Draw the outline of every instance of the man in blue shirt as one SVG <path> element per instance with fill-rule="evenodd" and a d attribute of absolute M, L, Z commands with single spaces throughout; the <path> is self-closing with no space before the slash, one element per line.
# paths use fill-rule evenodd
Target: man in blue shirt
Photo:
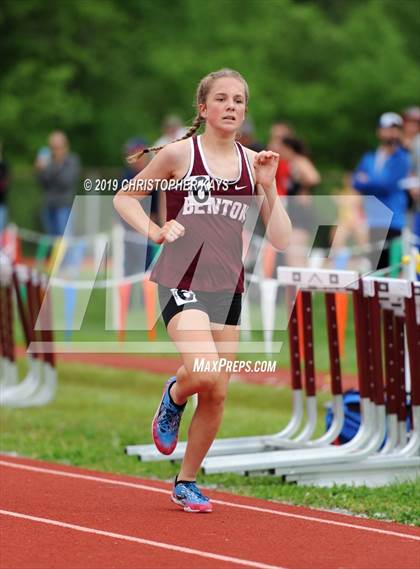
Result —
<path fill-rule="evenodd" d="M 410 159 L 409 154 L 401 145 L 402 127 L 403 123 L 402 118 L 397 114 L 390 111 L 381 115 L 378 124 L 377 135 L 380 142 L 378 149 L 365 153 L 353 174 L 352 181 L 353 187 L 362 194 L 366 196 L 374 196 L 384 204 L 392 214 L 391 220 L 389 224 L 389 212 L 384 208 L 378 207 L 376 200 L 368 199 L 364 200 L 369 233 L 370 243 L 374 245 L 386 237 L 385 244 L 378 263 L 378 269 L 388 267 L 390 263 L 389 253 L 391 240 L 399 238 L 406 223 L 406 212 L 408 203 L 407 194 L 402 185 L 402 180 L 407 177 L 410 170 Z M 373 251 L 370 259 L 377 258 L 377 251 Z"/>

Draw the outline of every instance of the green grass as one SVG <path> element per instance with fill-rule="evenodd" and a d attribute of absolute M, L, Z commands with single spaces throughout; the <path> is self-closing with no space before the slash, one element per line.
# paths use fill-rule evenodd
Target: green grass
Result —
<path fill-rule="evenodd" d="M 161 393 L 163 378 L 143 372 L 119 371 L 113 369 L 89 367 L 76 364 L 59 364 L 59 389 L 56 399 L 47 407 L 28 409 L 2 409 L 0 420 L 0 449 L 26 456 L 105 471 L 170 480 L 176 473 L 178 466 L 167 462 L 141 463 L 134 457 L 127 457 L 123 452 L 125 445 L 151 442 L 150 421 Z M 420 526 L 420 481 L 379 488 L 354 487 L 314 488 L 285 484 L 277 477 L 265 476 L 245 477 L 230 475 L 200 476 L 200 483 L 237 493 L 290 503 L 329 509 L 338 509 L 378 519 L 387 519 Z M 220 437 L 271 433 L 282 428 L 288 421 L 291 405 L 291 397 L 288 389 L 232 383 L 230 390 L 224 420 L 220 433 Z M 324 410 L 322 405 L 328 399 L 325 393 L 319 396 L 319 419 L 316 432 L 317 437 L 324 431 Z M 187 409 L 181 430 L 181 438 L 184 438 L 192 409 Z"/>

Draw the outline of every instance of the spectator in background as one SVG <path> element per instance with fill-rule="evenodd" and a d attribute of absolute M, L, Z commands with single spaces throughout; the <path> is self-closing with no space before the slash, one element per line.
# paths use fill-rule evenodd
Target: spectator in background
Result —
<path fill-rule="evenodd" d="M 183 125 L 182 119 L 176 115 L 172 114 L 165 117 L 162 126 L 162 130 L 163 132 L 161 136 L 153 145 L 154 147 L 163 146 L 176 140 L 180 138 L 186 134 L 187 130 Z"/>
<path fill-rule="evenodd" d="M 148 268 L 154 257 L 157 248 L 154 243 L 148 242 L 145 237 L 133 231 L 132 227 L 121 218 L 119 220 L 125 229 L 124 248 L 124 275 L 127 276 L 141 272 Z M 157 191 L 153 191 L 149 197 L 142 201 L 142 207 L 144 207 L 148 216 L 157 224 L 162 225 L 162 220 L 160 214 L 160 204 L 161 192 Z M 123 171 L 120 182 L 120 188 L 123 181 L 133 179 L 137 174 L 143 170 L 150 160 L 148 154 L 144 154 L 141 158 L 134 163 L 127 165 Z M 149 146 L 147 141 L 140 137 L 133 137 L 124 144 L 123 149 L 124 161 L 129 156 L 141 151 Z"/>
<path fill-rule="evenodd" d="M 267 147 L 268 149 L 278 153 L 283 139 L 287 137 L 294 137 L 294 132 L 292 128 L 288 123 L 279 120 L 273 124 L 270 130 L 270 136 Z M 283 196 L 287 195 L 287 186 L 289 178 L 289 166 L 288 161 L 280 157 L 276 174 L 276 186 L 278 195 Z"/>
<path fill-rule="evenodd" d="M 259 152 L 265 149 L 263 145 L 256 139 L 254 123 L 250 117 L 247 117 L 242 124 L 238 133 L 238 140 L 242 145 L 255 151 L 255 152 Z M 254 234 L 263 237 L 265 233 L 265 225 L 260 215 L 259 214 L 254 230 Z M 256 203 L 251 204 L 251 208 L 257 207 Z M 246 238 L 250 239 L 253 237 L 250 235 Z"/>
<path fill-rule="evenodd" d="M 412 151 L 416 139 L 419 135 L 420 131 L 420 107 L 413 106 L 404 110 L 402 114 L 403 120 L 402 140 L 402 144 L 408 151 Z"/>
<path fill-rule="evenodd" d="M 406 223 L 407 194 L 402 188 L 402 180 L 407 177 L 410 171 L 410 160 L 408 152 L 401 146 L 403 121 L 400 115 L 392 112 L 388 112 L 381 115 L 378 124 L 377 133 L 380 143 L 377 149 L 364 154 L 353 175 L 352 180 L 353 187 L 365 196 L 375 196 L 388 208 L 393 212 L 390 228 L 382 211 L 378 210 L 377 206 L 369 200 L 365 201 L 365 207 L 369 232 L 369 237 L 371 244 L 383 240 L 386 235 L 385 244 L 378 263 L 378 269 L 390 266 L 390 248 L 391 240 L 399 238 Z M 374 251 L 370 261 L 374 261 Z"/>
<path fill-rule="evenodd" d="M 287 209 L 293 227 L 290 248 L 285 252 L 286 262 L 289 266 L 302 267 L 307 266 L 309 240 L 312 233 L 314 223 L 311 194 L 313 187 L 319 184 L 321 180 L 319 173 L 308 156 L 304 143 L 298 139 L 290 136 L 282 139 L 278 144 L 278 152 L 281 159 L 286 160 L 288 164 L 289 174 L 286 184 L 288 200 Z"/>
<path fill-rule="evenodd" d="M 9 183 L 9 168 L 8 163 L 4 160 L 3 151 L 3 145 L 0 140 L 0 234 L 6 226 L 7 222 L 7 194 Z"/>
<path fill-rule="evenodd" d="M 269 140 L 266 149 L 279 153 L 280 157 L 275 177 L 277 193 L 280 196 L 286 196 L 289 177 L 289 164 L 287 160 L 281 156 L 280 151 L 283 138 L 294 136 L 293 128 L 286 122 L 278 119 L 271 127 Z M 284 258 L 284 252 L 277 252 L 267 240 L 263 253 L 263 273 L 266 278 L 273 278 L 276 266 L 285 263 Z M 258 227 L 264 227 L 261 221 Z"/>
<path fill-rule="evenodd" d="M 403 137 L 404 145 L 411 154 L 411 170 L 410 175 L 405 185 L 408 190 L 412 200 L 413 218 L 413 231 L 415 238 L 415 244 L 418 250 L 420 250 L 420 107 L 413 107 L 408 108 L 404 111 L 403 116 L 404 121 L 403 126 Z"/>
<path fill-rule="evenodd" d="M 256 139 L 255 134 L 255 129 L 253 121 L 248 116 L 243 123 L 239 131 L 239 137 L 238 139 L 241 144 L 257 152 L 259 152 L 265 149 L 264 145 L 263 145 Z"/>
<path fill-rule="evenodd" d="M 270 141 L 274 141 L 280 142 L 283 138 L 294 135 L 294 129 L 290 124 L 285 121 L 281 120 L 276 120 L 271 127 L 270 132 Z"/>
<path fill-rule="evenodd" d="M 43 203 L 42 218 L 44 230 L 47 234 L 58 236 L 64 233 L 69 217 L 80 174 L 80 164 L 78 156 L 70 152 L 67 136 L 61 131 L 55 131 L 49 136 L 47 149 L 41 149 L 34 164 L 37 171 L 37 177 L 43 192 Z"/>
<path fill-rule="evenodd" d="M 143 170 L 150 160 L 146 153 L 141 158 L 134 163 L 126 164 L 122 174 L 121 180 L 132 180 L 137 174 Z M 126 142 L 123 147 L 123 153 L 125 164 L 127 157 L 148 147 L 148 143 L 143 137 L 133 137 Z M 153 221 L 159 223 L 157 193 L 153 192 L 151 195 L 151 206 L 150 215 Z"/>

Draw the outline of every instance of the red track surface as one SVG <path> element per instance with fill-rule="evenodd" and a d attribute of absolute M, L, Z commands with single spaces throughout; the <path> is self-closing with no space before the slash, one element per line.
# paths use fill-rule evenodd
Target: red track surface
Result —
<path fill-rule="evenodd" d="M 420 530 L 416 528 L 235 496 L 216 492 L 206 492 L 214 500 L 214 512 L 210 514 L 186 514 L 169 500 L 169 484 L 101 473 L 30 460 L 0 456 L 0 506 L 1 538 L 0 569 L 142 569 L 217 569 L 247 567 L 272 569 L 418 569 L 420 554 Z"/>

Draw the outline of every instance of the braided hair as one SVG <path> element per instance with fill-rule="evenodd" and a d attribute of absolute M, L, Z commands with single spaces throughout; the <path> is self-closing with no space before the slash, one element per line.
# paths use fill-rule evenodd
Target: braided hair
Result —
<path fill-rule="evenodd" d="M 173 141 L 176 142 L 189 138 L 196 132 L 205 121 L 199 111 L 199 104 L 205 104 L 208 95 L 214 82 L 219 78 L 230 77 L 237 79 L 243 83 L 245 91 L 245 96 L 246 104 L 248 103 L 249 95 L 249 89 L 247 83 L 240 73 L 234 70 L 227 68 L 223 68 L 223 69 L 210 73 L 203 78 L 200 82 L 197 89 L 196 96 L 195 105 L 197 109 L 197 114 L 191 126 L 185 134 L 185 135 Z M 127 163 L 133 163 L 140 159 L 142 155 L 151 152 L 156 152 L 162 149 L 165 146 L 162 146 L 145 148 L 138 152 L 127 157 Z"/>

